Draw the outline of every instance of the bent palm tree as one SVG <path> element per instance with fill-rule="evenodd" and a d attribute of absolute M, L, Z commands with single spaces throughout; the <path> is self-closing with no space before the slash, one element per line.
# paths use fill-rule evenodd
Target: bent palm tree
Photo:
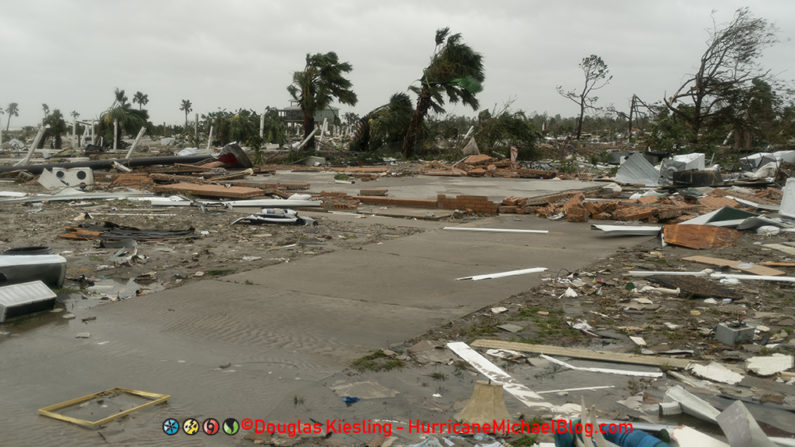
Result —
<path fill-rule="evenodd" d="M 416 145 L 421 139 L 422 128 L 424 119 L 429 109 L 437 113 L 444 113 L 445 94 L 449 102 L 454 103 L 460 101 L 476 110 L 479 104 L 475 95 L 482 90 L 482 83 L 485 78 L 481 55 L 462 42 L 460 34 L 449 35 L 449 28 L 437 29 L 435 41 L 436 46 L 429 65 L 424 69 L 423 74 L 419 81 L 419 86 L 410 86 L 409 89 L 418 95 L 416 108 L 403 142 L 403 156 L 408 157 L 413 156 Z"/>
<path fill-rule="evenodd" d="M 299 104 L 303 114 L 304 138 L 308 137 L 315 127 L 314 117 L 316 112 L 325 109 L 335 99 L 341 103 L 351 105 L 355 105 L 357 101 L 357 96 L 351 89 L 352 83 L 342 75 L 351 71 L 353 66 L 349 63 L 340 63 L 337 55 L 333 51 L 325 54 L 318 53 L 313 55 L 307 54 L 304 71 L 295 72 L 293 76 L 293 83 L 287 87 L 288 92 Z M 314 148 L 314 136 L 307 142 L 307 148 Z"/>

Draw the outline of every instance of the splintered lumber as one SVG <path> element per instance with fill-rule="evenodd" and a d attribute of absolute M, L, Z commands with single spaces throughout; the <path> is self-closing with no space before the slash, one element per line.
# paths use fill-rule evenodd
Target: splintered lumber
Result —
<path fill-rule="evenodd" d="M 665 242 L 670 244 L 698 250 L 705 249 L 710 249 L 730 246 L 739 239 L 742 235 L 739 231 L 727 228 L 705 225 L 666 225 L 663 230 Z"/>
<path fill-rule="evenodd" d="M 155 186 L 154 190 L 158 192 L 174 193 L 185 193 L 198 196 L 211 197 L 218 197 L 240 199 L 246 199 L 263 195 L 263 190 L 256 188 L 243 187 L 235 186 L 227 187 L 220 185 L 195 184 L 182 182 L 177 184 L 159 185 Z"/>
<path fill-rule="evenodd" d="M 704 256 L 691 256 L 682 258 L 682 260 L 722 267 L 727 266 L 734 269 L 748 273 L 765 276 L 775 276 L 784 275 L 786 272 L 776 269 L 750 263 L 744 263 L 740 261 Z"/>
<path fill-rule="evenodd" d="M 197 177 L 185 175 L 179 175 L 160 173 L 152 173 L 148 175 L 153 181 L 158 182 L 172 182 L 195 183 L 207 183 L 203 177 Z"/>
<path fill-rule="evenodd" d="M 633 364 L 683 369 L 693 362 L 685 359 L 672 358 L 648 355 L 641 355 L 585 349 L 571 348 L 547 345 L 532 344 L 495 340 L 479 339 L 472 343 L 474 347 L 494 349 L 506 349 L 539 354 L 563 356 L 567 357 Z"/>

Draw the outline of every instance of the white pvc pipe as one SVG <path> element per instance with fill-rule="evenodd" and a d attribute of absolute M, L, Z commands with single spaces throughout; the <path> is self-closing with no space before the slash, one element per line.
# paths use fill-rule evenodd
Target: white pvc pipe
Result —
<path fill-rule="evenodd" d="M 515 233 L 522 233 L 547 234 L 549 230 L 535 230 L 513 229 L 486 228 L 478 228 L 456 227 L 444 227 L 443 230 L 467 231 L 484 232 L 492 232 Z"/>
<path fill-rule="evenodd" d="M 547 270 L 547 268 L 536 267 L 538 268 L 533 268 L 517 270 L 496 273 L 479 275 L 463 277 L 457 278 L 457 280 L 471 280 L 475 281 L 487 279 L 494 279 L 525 274 L 542 272 Z"/>

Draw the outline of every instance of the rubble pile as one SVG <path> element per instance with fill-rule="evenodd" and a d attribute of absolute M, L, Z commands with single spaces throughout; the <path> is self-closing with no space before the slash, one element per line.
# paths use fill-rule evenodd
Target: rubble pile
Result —
<path fill-rule="evenodd" d="M 443 176 L 497 177 L 508 178 L 521 178 L 550 179 L 556 177 L 557 173 L 553 171 L 530 169 L 522 167 L 508 159 L 499 160 L 484 154 L 471 155 L 457 163 L 450 165 L 446 163 L 435 160 L 427 163 L 420 168 L 419 172 L 424 175 Z"/>

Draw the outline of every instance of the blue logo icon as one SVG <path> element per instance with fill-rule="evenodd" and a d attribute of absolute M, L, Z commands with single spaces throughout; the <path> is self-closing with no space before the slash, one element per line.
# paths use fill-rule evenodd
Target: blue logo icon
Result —
<path fill-rule="evenodd" d="M 165 434 L 170 436 L 178 433 L 180 424 L 176 419 L 172 418 L 167 418 L 163 423 L 162 428 Z"/>

